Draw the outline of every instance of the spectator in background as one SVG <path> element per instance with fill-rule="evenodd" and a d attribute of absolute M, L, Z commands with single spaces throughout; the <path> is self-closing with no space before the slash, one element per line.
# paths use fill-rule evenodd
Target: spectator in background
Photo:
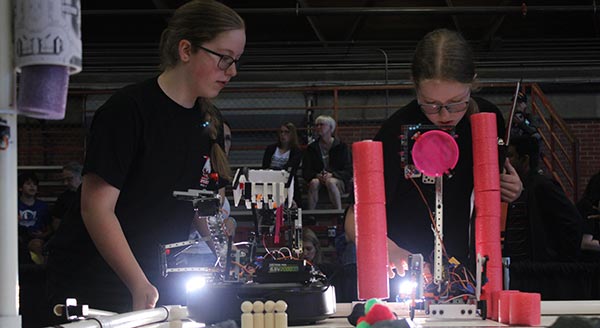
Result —
<path fill-rule="evenodd" d="M 308 146 L 303 158 L 302 171 L 305 180 L 308 184 L 308 210 L 315 209 L 319 198 L 319 191 L 322 186 L 326 187 L 329 195 L 330 201 L 336 209 L 342 210 L 341 198 L 341 194 L 345 192 L 345 187 L 352 175 L 352 167 L 350 151 L 347 145 L 334 136 L 336 125 L 335 121 L 331 116 L 321 115 L 315 119 L 315 132 L 317 139 Z"/>
<path fill-rule="evenodd" d="M 303 258 L 309 261 L 314 265 L 317 265 L 323 262 L 323 258 L 320 246 L 320 242 L 314 231 L 308 228 L 303 228 Z"/>
<path fill-rule="evenodd" d="M 530 115 L 527 111 L 528 106 L 526 93 L 519 91 L 517 98 L 517 102 L 513 118 L 511 131 L 511 137 L 530 136 L 540 140 L 541 136 L 536 127 L 533 123 Z"/>
<path fill-rule="evenodd" d="M 348 236 L 346 231 L 335 238 L 335 244 L 337 256 L 342 266 L 342 277 L 340 280 L 340 286 L 336 286 L 336 300 L 341 303 L 346 303 L 358 300 L 357 279 L 356 250 L 356 246 L 354 242 L 354 237 Z M 344 221 L 354 216 L 354 205 L 349 205 L 346 209 L 344 215 Z M 352 193 L 351 195 L 352 203 L 354 202 Z"/>
<path fill-rule="evenodd" d="M 583 231 L 583 221 L 575 206 L 567 197 L 559 184 L 552 179 L 542 174 L 539 168 L 539 145 L 537 139 L 531 135 L 512 138 L 508 150 L 508 157 L 524 183 L 524 189 L 520 197 L 510 205 L 507 217 L 503 255 L 511 257 L 511 261 L 560 262 L 575 261 L 579 257 Z"/>
<path fill-rule="evenodd" d="M 62 174 L 62 180 L 67 189 L 63 193 L 59 195 L 51 213 L 52 219 L 52 226 L 53 232 L 57 230 L 64 216 L 71 205 L 77 197 L 77 191 L 81 183 L 81 178 L 83 166 L 79 163 L 75 162 L 70 162 L 63 167 Z"/>
<path fill-rule="evenodd" d="M 577 205 L 577 207 L 585 223 L 584 226 L 584 232 L 581 245 L 584 260 L 600 260 L 600 210 L 600 171 L 591 177 L 581 198 Z"/>
<path fill-rule="evenodd" d="M 262 169 L 287 170 L 296 171 L 302 159 L 302 152 L 299 146 L 297 131 L 295 125 L 290 122 L 286 122 L 279 127 L 277 143 L 267 146 L 264 153 L 262 164 Z"/>
<path fill-rule="evenodd" d="M 287 171 L 296 178 L 296 174 L 302 160 L 302 151 L 300 148 L 298 139 L 297 130 L 294 124 L 290 122 L 286 122 L 280 126 L 278 132 L 277 143 L 269 145 L 265 150 L 262 163 L 262 169 L 283 170 Z M 298 207 L 302 207 L 302 197 L 300 188 L 297 178 L 294 181 L 294 201 Z"/>
<path fill-rule="evenodd" d="M 47 204 L 37 198 L 39 182 L 37 176 L 33 173 L 24 173 L 18 176 L 18 189 L 19 193 L 18 204 L 19 242 L 22 245 L 27 245 L 32 260 L 37 264 L 42 264 L 45 262 L 43 254 L 43 248 L 45 241 L 51 233 L 49 209 Z"/>
<path fill-rule="evenodd" d="M 330 284 L 334 286 L 336 291 L 336 299 L 340 299 L 344 293 L 343 284 L 343 267 L 338 263 L 334 263 L 326 260 L 321 247 L 320 241 L 315 232 L 308 228 L 303 228 L 303 258 L 309 261 L 317 269 L 324 274 Z"/>
<path fill-rule="evenodd" d="M 229 156 L 232 142 L 232 134 L 231 127 L 228 121 L 224 120 L 223 122 L 224 136 L 224 151 L 227 156 Z"/>

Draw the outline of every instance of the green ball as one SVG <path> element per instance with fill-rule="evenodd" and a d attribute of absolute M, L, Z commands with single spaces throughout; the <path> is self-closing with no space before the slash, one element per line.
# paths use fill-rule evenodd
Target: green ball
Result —
<path fill-rule="evenodd" d="M 365 321 L 361 321 L 363 322 L 358 323 L 356 327 L 357 328 L 369 328 L 372 326 L 367 322 Z"/>
<path fill-rule="evenodd" d="M 380 301 L 378 299 L 374 298 L 370 299 L 365 303 L 365 315 L 370 311 L 371 307 L 375 304 L 380 303 Z"/>

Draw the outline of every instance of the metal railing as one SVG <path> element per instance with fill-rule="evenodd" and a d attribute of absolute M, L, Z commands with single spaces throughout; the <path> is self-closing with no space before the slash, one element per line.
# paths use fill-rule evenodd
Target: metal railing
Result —
<path fill-rule="evenodd" d="M 532 112 L 543 125 L 537 129 L 540 133 L 542 142 L 542 146 L 547 151 L 543 152 L 549 156 L 542 156 L 542 161 L 550 174 L 558 181 L 567 195 L 573 202 L 577 202 L 578 194 L 578 155 L 579 143 L 577 138 L 573 134 L 565 122 L 560 116 L 541 89 L 537 84 L 531 84 L 531 106 Z"/>

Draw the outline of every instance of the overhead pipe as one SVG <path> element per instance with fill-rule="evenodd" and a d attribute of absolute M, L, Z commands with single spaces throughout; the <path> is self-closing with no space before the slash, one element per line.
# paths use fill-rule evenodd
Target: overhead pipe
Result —
<path fill-rule="evenodd" d="M 385 66 L 384 67 L 385 81 L 385 85 L 388 85 L 389 81 L 389 72 L 388 65 L 389 65 L 387 53 L 382 49 L 380 48 L 376 50 L 380 51 L 383 55 L 384 57 L 384 62 Z M 388 106 L 389 104 L 389 91 L 387 88 L 385 91 L 385 105 Z M 386 117 L 389 116 L 389 112 L 387 108 L 386 109 Z"/>
<path fill-rule="evenodd" d="M 448 14 L 452 15 L 461 14 L 504 14 L 517 13 L 515 14 L 545 13 L 588 12 L 595 13 L 597 9 L 595 5 L 563 5 L 561 6 L 467 6 L 445 7 L 438 6 L 430 7 L 320 7 L 302 8 L 298 7 L 282 8 L 233 8 L 238 13 L 244 15 L 262 14 L 281 15 L 310 16 L 339 15 L 387 15 L 410 14 Z M 127 16 L 136 15 L 171 15 L 175 9 L 93 9 L 91 10 L 83 10 L 82 14 L 86 16 L 119 15 Z"/>

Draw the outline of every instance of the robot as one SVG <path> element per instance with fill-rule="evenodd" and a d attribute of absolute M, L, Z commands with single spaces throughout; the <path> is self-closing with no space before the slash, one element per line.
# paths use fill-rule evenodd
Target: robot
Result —
<path fill-rule="evenodd" d="M 481 258 L 481 269 L 475 277 L 466 270 L 456 259 L 445 254 L 443 243 L 443 176 L 452 177 L 452 170 L 458 162 L 458 147 L 454 138 L 453 127 L 441 127 L 430 125 L 411 125 L 405 127 L 401 140 L 402 151 L 401 155 L 406 179 L 421 179 L 424 184 L 435 184 L 435 203 L 432 215 L 432 229 L 434 233 L 434 245 L 431 275 L 424 278 L 424 258 L 422 254 L 413 254 L 409 257 L 408 270 L 408 290 L 402 288 L 397 300 L 404 301 L 409 301 L 410 318 L 413 319 L 417 310 L 424 311 L 429 318 L 450 319 L 481 318 L 485 319 L 487 314 L 485 304 L 480 298 L 480 293 L 485 265 L 485 260 Z M 444 151 L 437 152 L 431 150 L 442 147 Z M 435 160 L 429 156 L 436 156 Z"/>
<path fill-rule="evenodd" d="M 233 182 L 234 205 L 242 204 L 253 212 L 253 230 L 246 241 L 235 243 L 225 227 L 225 219 L 220 208 L 221 198 L 217 193 L 206 190 L 173 191 L 173 196 L 183 201 L 191 201 L 196 215 L 206 220 L 211 236 L 160 246 L 161 268 L 163 275 L 179 272 L 195 272 L 205 279 L 204 287 L 188 291 L 188 308 L 191 318 L 208 325 L 232 319 L 240 321 L 239 309 L 242 302 L 270 299 L 282 299 L 289 305 L 287 313 L 290 324 L 312 323 L 326 318 L 335 313 L 335 292 L 325 276 L 317 268 L 302 258 L 302 209 L 292 207 L 294 176 L 283 170 L 253 170 L 241 169 L 236 172 Z M 180 259 L 186 250 L 205 240 L 211 247 L 217 258 L 214 265 L 207 266 L 181 265 Z M 275 245 L 285 244 L 287 245 L 276 250 Z"/>

